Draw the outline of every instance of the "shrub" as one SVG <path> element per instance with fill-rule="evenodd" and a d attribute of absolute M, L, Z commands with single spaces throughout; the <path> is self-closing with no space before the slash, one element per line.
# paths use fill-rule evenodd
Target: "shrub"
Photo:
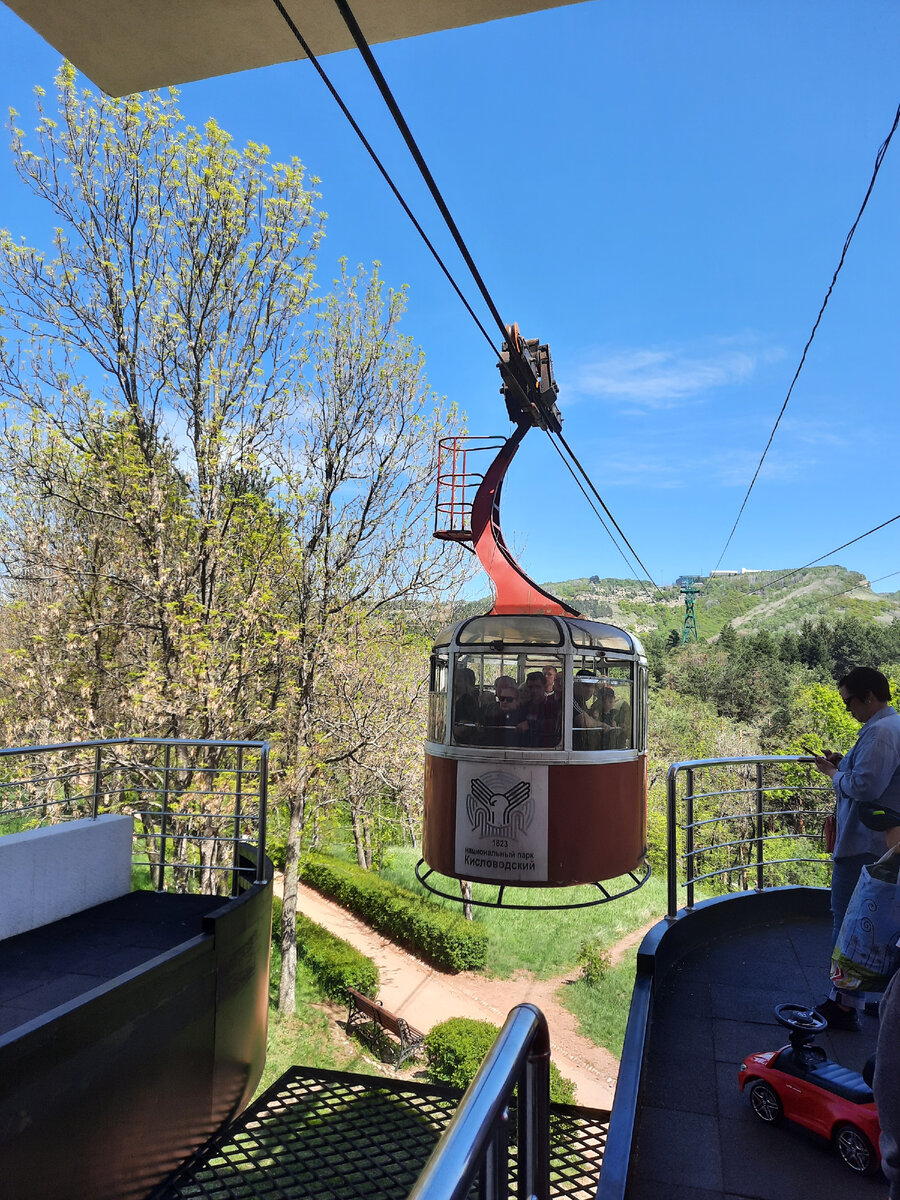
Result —
<path fill-rule="evenodd" d="M 427 902 L 410 892 L 352 864 L 324 856 L 307 857 L 301 864 L 300 874 L 303 881 L 348 909 L 394 941 L 439 966 L 451 970 L 478 969 L 486 964 L 488 939 L 483 926 L 465 920 L 462 916 Z"/>
<path fill-rule="evenodd" d="M 582 942 L 577 961 L 582 968 L 582 976 L 588 985 L 595 986 L 599 984 L 612 966 L 609 952 L 603 949 L 593 940 Z"/>
<path fill-rule="evenodd" d="M 298 912 L 297 917 L 297 956 L 306 963 L 325 995 L 333 999 L 347 1002 L 347 987 L 353 987 L 369 996 L 377 996 L 380 984 L 380 975 L 376 963 L 351 945 Z"/>
<path fill-rule="evenodd" d="M 447 1083 L 463 1089 L 468 1086 L 496 1038 L 499 1031 L 498 1027 L 487 1021 L 468 1018 L 452 1018 L 433 1027 L 423 1040 L 429 1081 Z"/>
<path fill-rule="evenodd" d="M 433 1027 L 423 1040 L 429 1081 L 447 1083 L 463 1089 L 468 1087 L 499 1033 L 499 1028 L 488 1021 L 465 1018 L 452 1018 Z M 550 1099 L 558 1103 L 573 1104 L 575 1100 L 575 1085 L 561 1074 L 555 1064 L 550 1062 Z"/>
<path fill-rule="evenodd" d="M 347 1001 L 346 988 L 351 986 L 370 996 L 376 996 L 380 986 L 380 975 L 376 963 L 351 945 L 298 912 L 296 918 L 296 935 L 298 959 L 304 962 L 315 980 L 323 995 L 342 1002 Z M 273 901 L 273 940 L 280 940 L 283 901 L 278 896 Z"/>

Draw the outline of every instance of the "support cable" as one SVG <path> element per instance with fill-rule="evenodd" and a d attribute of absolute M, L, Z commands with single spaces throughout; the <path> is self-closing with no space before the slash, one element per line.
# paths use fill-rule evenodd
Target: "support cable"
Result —
<path fill-rule="evenodd" d="M 455 221 L 352 11 L 345 0 L 334 1 L 380 92 L 470 272 L 487 307 L 505 341 L 509 333 Z M 453 289 L 498 359 L 497 351 L 490 336 L 369 142 L 298 28 L 280 0 L 272 0 L 306 56 L 345 116 L 395 197 L 421 237 Z M 633 556 L 658 592 L 662 592 L 627 539 L 588 475 L 562 435 L 558 434 L 561 443 Z M 615 540 L 557 445 L 552 443 L 557 451 L 615 545 Z M 623 558 L 625 554 L 617 547 Z"/>
<path fill-rule="evenodd" d="M 272 0 L 301 47 L 306 57 L 316 71 L 363 145 L 381 175 L 431 253 L 437 264 L 496 356 L 497 351 L 490 336 L 453 277 L 449 269 L 410 208 L 337 90 L 280 0 Z"/>
<path fill-rule="evenodd" d="M 823 554 L 800 567 L 786 573 L 756 589 L 749 591 L 750 595 L 757 594 L 806 569 L 837 553 L 847 547 L 867 537 L 900 519 L 900 513 L 873 528 Z"/>
<path fill-rule="evenodd" d="M 499 312 L 427 164 L 355 17 L 346 0 L 333 0 L 336 5 L 412 156 L 486 304 L 504 339 L 508 336 L 507 328 Z"/>
<path fill-rule="evenodd" d="M 380 92 L 467 266 L 489 310 L 504 338 L 508 338 L 508 330 L 481 275 L 435 180 L 359 25 L 346 0 L 334 0 L 336 5 Z M 633 556 L 658 592 L 662 593 L 614 518 L 589 477 L 560 432 L 558 438 Z"/>
<path fill-rule="evenodd" d="M 834 601 L 859 589 L 863 584 L 855 584 L 850 587 L 837 593 L 827 593 L 814 601 L 806 604 L 801 604 L 797 606 L 802 613 L 805 610 L 812 610 L 820 605 L 824 601 Z M 897 570 L 870 581 L 870 586 L 876 583 L 900 574 L 900 570 Z M 827 618 L 822 617 L 823 620 Z"/>
<path fill-rule="evenodd" d="M 556 435 L 606 514 L 633 556 L 639 565 L 644 571 L 649 581 L 662 598 L 663 593 L 652 577 L 649 572 L 623 532 L 600 495 L 584 468 L 560 432 Z M 575 476 L 570 465 L 566 463 L 569 470 Z M 589 502 L 596 513 L 596 509 L 588 497 Z M 559 448 L 555 448 L 562 458 L 562 453 Z M 584 488 L 580 489 L 584 492 Z"/>
<path fill-rule="evenodd" d="M 649 600 L 653 598 L 644 585 L 643 581 L 638 578 L 632 566 L 628 561 L 623 550 L 617 543 L 613 535 L 593 501 L 575 472 L 572 466 L 564 456 L 562 451 L 547 431 L 551 444 L 587 501 L 592 510 L 595 514 L 603 527 L 614 547 L 617 551 L 625 564 L 628 570 L 642 588 Z M 598 496 L 600 502 L 614 524 L 618 528 L 614 520 L 600 497 Z M 646 571 L 637 555 L 632 550 L 632 554 L 640 566 Z M 661 595 L 663 594 L 651 578 L 649 580 Z M 627 545 L 627 539 L 624 539 Z"/>
<path fill-rule="evenodd" d="M 811 332 L 804 348 L 783 404 L 745 495 L 734 523 L 714 569 L 718 568 L 731 542 L 750 495 L 773 441 L 776 432 L 787 406 L 800 373 L 805 363 L 808 352 L 815 336 L 839 274 L 843 266 L 849 247 L 872 192 L 880 168 L 888 147 L 900 121 L 900 106 L 898 106 L 890 131 L 877 153 L 873 172 L 864 198 L 855 220 L 845 240 L 839 262 L 835 270 Z"/>

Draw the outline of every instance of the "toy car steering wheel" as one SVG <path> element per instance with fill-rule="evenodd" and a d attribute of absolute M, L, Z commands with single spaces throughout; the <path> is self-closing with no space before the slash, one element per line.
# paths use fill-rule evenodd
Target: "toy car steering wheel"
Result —
<path fill-rule="evenodd" d="M 807 1008 L 797 1004 L 784 1003 L 776 1006 L 774 1012 L 777 1020 L 785 1027 L 803 1033 L 813 1034 L 824 1030 L 829 1022 L 814 1009 Z"/>

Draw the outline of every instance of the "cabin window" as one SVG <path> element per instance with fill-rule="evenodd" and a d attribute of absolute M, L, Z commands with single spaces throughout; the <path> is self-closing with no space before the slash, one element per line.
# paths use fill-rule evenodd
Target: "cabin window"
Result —
<path fill-rule="evenodd" d="M 433 654 L 431 660 L 429 690 L 428 719 L 428 740 L 443 743 L 446 739 L 446 704 L 448 677 L 448 658 L 446 654 Z"/>
<path fill-rule="evenodd" d="M 480 617 L 472 619 L 457 632 L 458 645 L 491 645 L 497 647 L 507 645 L 538 645 L 561 646 L 563 641 L 561 628 L 553 617 L 522 614 Z"/>
<path fill-rule="evenodd" d="M 574 750 L 592 750 L 629 749 L 634 746 L 633 672 L 631 663 L 614 662 L 588 655 L 575 655 L 572 683 L 572 714 L 573 738 L 572 745 Z"/>
<path fill-rule="evenodd" d="M 453 744 L 495 747 L 549 749 L 559 748 L 562 744 L 564 700 L 564 662 L 561 655 L 523 651 L 515 653 L 479 654 L 463 653 L 456 656 L 454 668 L 452 734 Z"/>
<path fill-rule="evenodd" d="M 624 631 L 618 628 L 604 623 L 573 619 L 567 620 L 573 645 L 579 647 L 602 649 L 615 652 L 632 653 L 634 648 L 632 638 Z"/>

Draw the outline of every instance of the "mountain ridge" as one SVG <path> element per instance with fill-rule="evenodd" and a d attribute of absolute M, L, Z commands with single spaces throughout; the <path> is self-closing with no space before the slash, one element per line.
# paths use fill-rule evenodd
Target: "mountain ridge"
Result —
<path fill-rule="evenodd" d="M 729 624 L 740 634 L 767 630 L 773 634 L 799 630 L 804 620 L 832 620 L 853 615 L 864 622 L 889 623 L 900 618 L 900 592 L 875 594 L 864 574 L 838 566 L 753 571 L 708 577 L 693 576 L 698 585 L 694 608 L 699 638 L 712 640 Z M 685 596 L 678 582 L 659 587 L 635 580 L 595 576 L 541 583 L 541 587 L 589 617 L 633 630 L 636 634 L 682 632 L 685 613 Z M 491 600 L 486 596 L 466 604 L 458 619 L 488 610 Z"/>

